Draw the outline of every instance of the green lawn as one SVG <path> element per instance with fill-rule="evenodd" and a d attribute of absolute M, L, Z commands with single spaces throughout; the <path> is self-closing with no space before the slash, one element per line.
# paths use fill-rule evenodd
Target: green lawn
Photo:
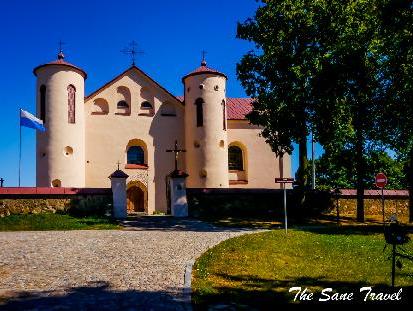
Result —
<path fill-rule="evenodd" d="M 115 222 L 108 218 L 88 216 L 90 217 L 74 217 L 67 215 L 47 213 L 42 214 L 11 215 L 6 217 L 0 218 L 0 231 L 18 231 L 41 230 L 73 230 L 102 229 L 120 229 L 121 227 Z"/>
<path fill-rule="evenodd" d="M 260 309 L 276 304 L 293 302 L 294 294 L 288 292 L 290 287 L 301 286 L 314 292 L 313 301 L 318 300 L 322 289 L 330 287 L 341 293 L 354 292 L 355 299 L 364 298 L 359 292 L 360 287 L 369 286 L 389 291 L 391 262 L 388 258 L 390 251 L 389 247 L 383 252 L 385 241 L 380 229 L 356 227 L 306 226 L 299 229 L 289 230 L 287 237 L 282 229 L 246 235 L 225 241 L 205 253 L 196 261 L 193 271 L 193 298 L 194 306 L 200 309 L 206 309 L 208 305 L 234 303 L 239 309 L 243 306 L 248 309 L 255 307 Z M 412 293 L 413 285 L 413 262 L 404 259 L 402 271 L 397 269 L 396 286 L 404 286 L 404 302 L 406 302 L 407 292 Z M 405 247 L 413 254 L 413 244 L 411 240 Z"/>

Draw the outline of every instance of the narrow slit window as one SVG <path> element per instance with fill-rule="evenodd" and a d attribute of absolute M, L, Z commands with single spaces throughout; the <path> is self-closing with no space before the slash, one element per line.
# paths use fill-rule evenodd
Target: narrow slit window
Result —
<path fill-rule="evenodd" d="M 68 123 L 70 123 L 74 124 L 75 122 L 75 100 L 76 90 L 74 86 L 73 85 L 69 85 L 67 89 L 68 91 Z"/>
<path fill-rule="evenodd" d="M 203 99 L 199 98 L 198 98 L 195 103 L 196 107 L 196 121 L 197 127 L 202 127 L 203 125 L 203 103 L 204 103 Z"/>
<path fill-rule="evenodd" d="M 43 122 L 44 125 L 46 122 L 46 86 L 44 85 L 43 84 L 40 88 L 40 118 Z"/>

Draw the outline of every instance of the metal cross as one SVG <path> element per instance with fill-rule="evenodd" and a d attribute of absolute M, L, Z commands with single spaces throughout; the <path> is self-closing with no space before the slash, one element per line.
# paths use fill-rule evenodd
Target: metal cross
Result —
<path fill-rule="evenodd" d="M 63 49 L 62 51 L 63 45 L 65 45 L 65 42 L 62 42 L 60 39 L 58 43 L 59 47 L 59 53 L 63 51 Z"/>
<path fill-rule="evenodd" d="M 3 184 L 5 180 L 2 178 L 0 178 L 0 187 L 3 187 Z"/>
<path fill-rule="evenodd" d="M 201 51 L 202 55 L 202 63 L 206 63 L 205 56 L 205 55 L 208 53 L 204 50 Z"/>
<path fill-rule="evenodd" d="M 174 149 L 170 150 L 170 149 L 165 151 L 168 152 L 174 152 L 175 154 L 175 171 L 179 170 L 177 169 L 178 163 L 178 157 L 180 152 L 186 152 L 186 150 L 182 149 L 178 149 L 177 139 L 176 141 L 175 139 L 175 145 Z"/>
<path fill-rule="evenodd" d="M 121 165 L 120 161 L 117 162 L 118 168 L 119 171 L 120 169 L 120 163 Z"/>
<path fill-rule="evenodd" d="M 129 43 L 129 47 L 122 49 L 121 52 L 126 55 L 131 55 L 132 65 L 135 65 L 135 61 L 137 53 L 138 54 L 143 54 L 145 53 L 141 50 L 139 50 L 137 49 L 138 45 L 137 42 L 133 40 Z"/>

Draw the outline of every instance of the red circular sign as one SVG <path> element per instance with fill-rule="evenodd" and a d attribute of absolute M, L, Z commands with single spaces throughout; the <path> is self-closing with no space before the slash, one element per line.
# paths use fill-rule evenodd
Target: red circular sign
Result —
<path fill-rule="evenodd" d="M 387 182 L 387 178 L 385 174 L 383 173 L 378 173 L 375 178 L 375 183 L 378 188 L 384 188 L 386 186 Z"/>

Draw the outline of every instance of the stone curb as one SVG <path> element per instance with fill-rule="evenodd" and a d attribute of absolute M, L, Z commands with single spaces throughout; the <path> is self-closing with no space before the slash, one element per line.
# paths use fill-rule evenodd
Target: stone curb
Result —
<path fill-rule="evenodd" d="M 186 263 L 185 268 L 184 278 L 183 295 L 183 300 L 185 304 L 186 308 L 186 310 L 192 310 L 191 294 L 192 294 L 191 282 L 192 278 L 192 269 L 195 262 L 196 261 L 192 260 Z"/>

